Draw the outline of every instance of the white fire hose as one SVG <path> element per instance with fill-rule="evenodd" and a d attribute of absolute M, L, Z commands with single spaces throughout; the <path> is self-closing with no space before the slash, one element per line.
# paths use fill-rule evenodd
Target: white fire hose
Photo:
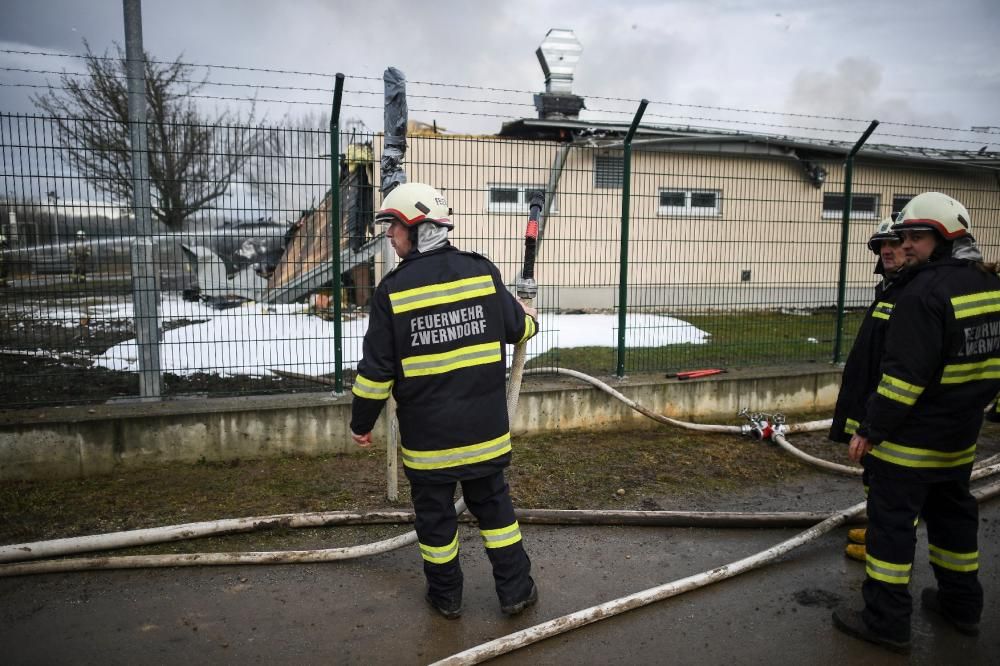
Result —
<path fill-rule="evenodd" d="M 816 539 L 864 511 L 866 502 L 861 502 L 836 514 L 799 534 L 768 549 L 734 562 L 566 615 L 548 621 L 487 642 L 433 663 L 431 666 L 462 666 L 479 663 L 551 637 L 640 607 L 730 578 L 772 562 L 792 550 Z M 980 502 L 1000 494 L 1000 480 L 973 492 Z M 1000 473 L 1000 463 L 972 472 L 973 480 Z"/>

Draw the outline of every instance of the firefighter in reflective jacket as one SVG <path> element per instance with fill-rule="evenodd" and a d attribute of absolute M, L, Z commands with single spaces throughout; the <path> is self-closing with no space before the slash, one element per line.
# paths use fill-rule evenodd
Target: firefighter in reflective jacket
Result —
<path fill-rule="evenodd" d="M 869 249 L 878 257 L 874 272 L 883 276 L 875 289 L 875 297 L 865 315 L 845 364 L 829 436 L 831 440 L 847 444 L 863 419 L 868 398 L 877 388 L 885 335 L 894 303 L 905 282 L 903 269 L 904 256 L 899 235 L 891 228 L 894 222 L 892 217 L 886 217 L 879 224 L 867 243 Z M 845 550 L 846 557 L 865 562 L 864 527 L 848 531 L 850 541 Z M 868 488 L 867 472 L 862 479 L 866 493 Z"/>
<path fill-rule="evenodd" d="M 875 289 L 875 299 L 866 312 L 845 365 L 829 438 L 834 441 L 848 443 L 864 416 L 867 399 L 877 387 L 885 334 L 896 298 L 902 288 L 901 272 L 904 256 L 898 234 L 891 229 L 893 222 L 892 218 L 884 218 L 868 241 L 868 247 L 878 258 L 874 272 L 884 276 Z"/>
<path fill-rule="evenodd" d="M 984 408 L 1000 390 L 1000 282 L 995 265 L 985 265 L 972 236 L 968 211 L 955 199 L 933 191 L 915 197 L 904 207 L 893 227 L 902 236 L 909 282 L 897 299 L 889 323 L 878 388 L 868 401 L 866 414 L 850 443 L 850 457 L 863 463 L 869 475 L 866 575 L 862 590 L 865 606 L 861 612 L 838 607 L 833 623 L 844 632 L 898 652 L 908 652 L 912 603 L 908 588 L 915 550 L 917 517 L 926 525 L 930 560 L 938 586 L 921 591 L 922 607 L 964 634 L 978 635 L 984 595 L 978 579 L 978 507 L 968 488 Z"/>
<path fill-rule="evenodd" d="M 506 345 L 523 342 L 537 333 L 535 309 L 524 306 L 506 290 L 496 266 L 476 253 L 459 251 L 448 242 L 451 209 L 441 192 L 421 183 L 405 183 L 394 188 L 385 198 L 375 221 L 390 224 L 386 233 L 402 262 L 383 279 L 375 293 L 354 387 L 351 425 L 352 437 L 361 446 L 371 446 L 371 430 L 391 391 L 397 402 L 403 465 L 410 484 L 416 518 L 415 525 L 427 583 L 427 601 L 448 619 L 460 616 L 463 583 L 454 499 L 456 484 L 460 482 L 466 504 L 475 517 L 491 564 L 502 613 L 513 616 L 536 602 L 537 592 L 503 472 L 511 457 L 511 440 L 505 393 Z"/>

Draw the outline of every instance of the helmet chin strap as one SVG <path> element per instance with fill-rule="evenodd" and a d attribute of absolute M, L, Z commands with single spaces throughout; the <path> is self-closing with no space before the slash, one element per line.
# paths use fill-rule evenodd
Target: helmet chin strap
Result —
<path fill-rule="evenodd" d="M 440 248 L 447 244 L 449 228 L 429 222 L 424 222 L 417 227 L 417 250 L 421 253 L 425 253 Z"/>

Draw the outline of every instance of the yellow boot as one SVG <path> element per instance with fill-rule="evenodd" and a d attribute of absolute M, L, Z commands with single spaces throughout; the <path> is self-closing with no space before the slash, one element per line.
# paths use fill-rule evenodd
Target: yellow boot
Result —
<path fill-rule="evenodd" d="M 851 559 L 863 562 L 866 562 L 866 549 L 864 544 L 860 544 L 850 543 L 845 548 L 845 556 Z"/>
<path fill-rule="evenodd" d="M 851 543 L 858 544 L 865 544 L 866 528 L 856 528 L 848 530 L 848 539 Z"/>

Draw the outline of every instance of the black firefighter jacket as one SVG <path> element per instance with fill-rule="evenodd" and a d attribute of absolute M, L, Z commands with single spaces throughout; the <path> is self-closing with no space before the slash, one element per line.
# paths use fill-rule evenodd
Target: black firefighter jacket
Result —
<path fill-rule="evenodd" d="M 868 398 L 877 388 L 880 377 L 880 365 L 884 347 L 886 332 L 895 301 L 907 279 L 905 273 L 892 280 L 884 280 L 876 287 L 874 300 L 867 310 L 845 364 L 829 437 L 833 441 L 847 443 L 863 420 Z"/>
<path fill-rule="evenodd" d="M 403 465 L 411 482 L 438 483 L 483 477 L 509 465 L 511 446 L 505 391 L 506 345 L 525 341 L 537 332 L 536 323 L 508 292 L 495 265 L 482 256 L 447 246 L 432 251 L 408 255 L 380 284 L 375 293 L 353 392 L 351 431 L 360 434 L 370 432 L 391 391 L 397 402 Z"/>
<path fill-rule="evenodd" d="M 877 446 L 863 459 L 867 468 L 914 481 L 927 482 L 949 478 L 967 479 L 970 473 L 984 409 L 1000 389 L 1000 279 L 965 260 L 948 258 L 919 266 L 897 300 L 889 322 L 878 387 L 868 401 L 866 416 L 857 432 Z"/>

